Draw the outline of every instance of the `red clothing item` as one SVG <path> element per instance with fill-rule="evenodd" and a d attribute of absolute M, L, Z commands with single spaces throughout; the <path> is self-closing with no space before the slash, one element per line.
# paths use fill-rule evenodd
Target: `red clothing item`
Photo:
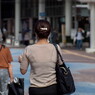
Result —
<path fill-rule="evenodd" d="M 2 49 L 0 51 L 0 69 L 8 68 L 9 67 L 8 63 L 11 63 L 13 60 L 11 53 L 8 47 L 2 47 Z"/>

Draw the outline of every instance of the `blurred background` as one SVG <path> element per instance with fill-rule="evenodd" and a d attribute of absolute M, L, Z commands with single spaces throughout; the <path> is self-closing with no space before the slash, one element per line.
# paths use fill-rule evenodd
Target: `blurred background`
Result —
<path fill-rule="evenodd" d="M 57 35 L 57 43 L 61 45 L 61 46 L 68 45 L 73 45 L 73 43 L 74 37 L 77 31 L 78 27 L 82 28 L 84 31 L 84 37 L 83 42 L 84 40 L 85 45 L 91 49 L 95 49 L 95 43 L 94 45 L 95 37 L 95 33 L 93 33 L 94 29 L 94 26 L 90 27 L 93 22 L 93 19 L 91 22 L 91 18 L 95 19 L 94 14 L 93 14 L 90 12 L 95 10 L 94 5 L 95 7 L 95 4 L 92 2 L 95 2 L 95 0 L 0 0 L 0 27 L 1 31 L 5 33 L 5 39 L 4 37 L 5 43 L 17 46 L 20 45 L 25 45 L 24 42 L 24 40 L 29 40 L 29 44 L 31 44 L 35 43 L 36 36 L 35 36 L 34 32 L 34 28 L 33 28 L 35 24 L 38 19 L 43 19 L 47 20 L 51 23 L 52 29 L 52 31 L 56 31 Z M 92 5 L 93 7 L 93 8 L 91 7 Z"/>

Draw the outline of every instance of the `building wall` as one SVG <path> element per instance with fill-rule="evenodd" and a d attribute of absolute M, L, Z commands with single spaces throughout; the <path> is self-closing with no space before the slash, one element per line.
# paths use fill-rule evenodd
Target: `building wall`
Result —
<path fill-rule="evenodd" d="M 46 16 L 51 17 L 60 17 L 65 16 L 65 9 L 64 11 L 65 7 L 65 0 L 60 1 L 54 0 L 46 0 Z"/>
<path fill-rule="evenodd" d="M 45 5 L 45 9 L 46 19 L 47 17 L 49 18 L 53 28 L 57 27 L 58 28 L 58 32 L 62 33 L 61 32 L 61 26 L 64 22 L 65 24 L 65 0 L 60 1 L 56 0 L 46 0 Z M 38 18 L 38 0 L 21 0 L 21 30 L 22 32 L 23 22 L 25 21 L 29 27 L 29 23 L 31 23 L 31 25 L 35 25 L 34 24 L 35 22 Z M 2 13 L 2 22 L 3 20 L 6 24 L 7 23 L 6 25 L 9 33 L 11 34 L 12 33 L 13 35 L 14 31 L 14 27 L 15 21 L 14 22 L 15 16 L 15 0 L 2 0 L 1 7 L 2 5 L 1 15 Z M 89 14 L 88 9 L 84 8 L 86 9 L 79 8 L 79 11 L 77 11 L 76 15 L 83 16 L 89 16 Z M 73 18 L 75 15 L 75 11 L 73 11 L 72 14 Z M 11 24 L 11 29 L 9 29 L 9 28 Z M 10 17 L 12 20 L 9 21 Z M 29 22 L 29 19 L 33 19 L 31 20 Z M 72 10 L 74 9 L 72 6 Z M 73 4 L 75 4 L 74 1 Z M 75 21 L 72 22 L 75 23 Z M 7 24 L 9 23 L 9 25 Z M 30 26 L 32 27 L 34 26 Z M 78 3 L 79 5 L 79 2 Z M 33 22 L 30 22 L 31 21 Z"/>

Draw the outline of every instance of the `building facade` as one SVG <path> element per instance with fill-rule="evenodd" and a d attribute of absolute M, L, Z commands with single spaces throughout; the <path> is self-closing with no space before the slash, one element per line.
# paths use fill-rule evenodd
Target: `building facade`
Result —
<path fill-rule="evenodd" d="M 85 2 L 89 5 L 90 15 L 90 48 L 86 49 L 87 52 L 95 52 L 95 0 L 78 0 L 81 2 Z"/>
<path fill-rule="evenodd" d="M 0 14 L 1 12 L 0 21 L 0 27 L 6 27 L 7 30 L 9 35 L 13 35 L 17 41 L 20 40 L 19 34 L 22 35 L 23 31 L 23 29 L 25 29 L 29 28 L 31 31 L 31 39 L 33 38 L 33 34 L 32 36 L 34 30 L 33 29 L 34 26 L 36 21 L 39 19 L 44 19 L 48 20 L 51 24 L 52 25 L 52 29 L 57 28 L 57 30 L 60 36 L 59 37 L 61 42 L 64 43 L 71 41 L 70 36 L 71 38 L 71 32 L 72 28 L 78 29 L 77 28 L 80 26 L 84 26 L 81 28 L 85 28 L 84 24 L 82 25 L 79 24 L 81 18 L 81 21 L 84 17 L 84 19 L 89 17 L 89 11 L 87 7 L 83 7 L 88 4 L 85 2 L 80 3 L 80 1 L 74 0 L 1 0 L 0 7 Z M 84 11 L 86 12 L 84 15 Z"/>

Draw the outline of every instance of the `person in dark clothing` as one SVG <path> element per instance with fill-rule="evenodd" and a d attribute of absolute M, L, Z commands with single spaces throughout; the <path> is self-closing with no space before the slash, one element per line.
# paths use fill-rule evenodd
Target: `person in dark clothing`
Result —
<path fill-rule="evenodd" d="M 51 33 L 50 42 L 53 43 L 57 43 L 58 45 L 58 33 L 56 29 L 54 29 Z"/>
<path fill-rule="evenodd" d="M 2 27 L 1 29 L 3 41 L 5 44 L 6 40 L 8 34 L 7 31 L 5 27 Z"/>

